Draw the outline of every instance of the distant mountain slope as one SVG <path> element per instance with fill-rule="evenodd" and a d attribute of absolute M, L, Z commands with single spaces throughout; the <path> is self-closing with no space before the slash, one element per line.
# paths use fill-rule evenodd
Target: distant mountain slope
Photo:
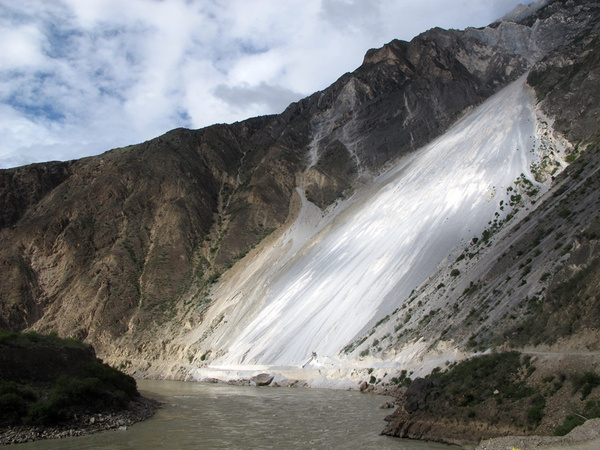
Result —
<path fill-rule="evenodd" d="M 256 308 L 230 297 L 228 282 L 214 285 L 229 267 L 228 281 L 254 263 L 256 272 L 270 270 L 276 262 L 256 259 L 301 220 L 312 221 L 334 209 L 336 202 L 367 190 L 380 173 L 441 135 L 472 109 L 530 70 L 528 79 L 550 120 L 534 129 L 532 120 L 518 145 L 524 156 L 533 134 L 550 146 L 553 127 L 564 134 L 591 165 L 572 170 L 561 182 L 564 192 L 586 192 L 581 208 L 568 207 L 573 221 L 582 214 L 578 230 L 592 223 L 591 198 L 595 195 L 593 151 L 597 142 L 597 65 L 598 1 L 550 1 L 541 9 L 484 28 L 461 31 L 429 30 L 408 43 L 397 40 L 366 54 L 363 64 L 326 89 L 289 106 L 283 114 L 197 130 L 174 130 L 154 140 L 77 161 L 41 164 L 0 171 L 0 277 L 0 329 L 33 328 L 88 340 L 106 360 L 129 365 L 129 370 L 149 370 L 162 375 L 185 377 L 197 367 L 207 366 L 230 350 L 218 337 L 235 342 L 244 328 L 229 328 L 226 334 L 213 333 L 221 326 L 267 313 L 259 303 L 269 297 L 257 297 Z M 482 295 L 478 278 L 488 266 L 486 286 L 500 286 L 501 278 L 525 270 L 551 284 L 555 259 L 574 257 L 565 249 L 519 261 L 509 240 L 501 241 L 504 250 L 485 250 L 489 235 L 480 236 L 457 267 L 425 265 L 413 284 L 450 276 L 455 290 L 449 293 L 447 281 L 422 285 L 408 300 L 412 309 L 406 325 L 421 324 L 421 331 L 429 333 L 422 351 L 438 344 L 440 337 L 454 339 L 449 351 L 486 344 L 488 333 L 479 328 L 479 320 L 509 331 L 519 323 L 498 317 L 513 314 L 533 283 Z M 366 312 L 356 329 L 344 330 L 348 357 L 358 362 L 366 350 L 374 361 L 385 359 L 422 334 L 396 336 L 396 346 L 373 345 L 373 339 L 352 341 L 361 328 L 385 319 L 405 298 L 383 300 L 384 291 L 364 291 L 354 313 Z M 506 197 L 502 208 L 469 218 L 480 224 L 490 221 L 488 235 L 499 230 L 498 220 L 520 205 L 530 187 L 521 179 L 521 192 L 508 192 L 492 183 L 491 190 Z M 559 155 L 548 148 L 548 158 L 532 167 L 526 157 L 515 166 L 532 171 L 527 182 L 538 185 Z M 463 291 L 476 310 L 492 296 L 496 302 L 477 317 L 469 316 L 470 307 L 441 315 L 442 305 L 451 306 Z M 273 357 L 263 361 L 255 348 L 254 362 L 293 362 L 275 355 L 275 348 L 264 344 L 262 354 Z M 402 269 L 395 261 L 388 261 L 362 275 Z M 448 252 L 468 235 L 460 232 L 439 252 Z M 547 201 L 548 209 L 564 221 L 563 206 Z M 468 253 L 479 253 L 477 270 L 468 268 Z M 575 236 L 575 227 L 564 223 L 564 240 Z M 438 157 L 442 172 L 453 147 Z M 256 288 L 237 278 L 242 292 Z M 322 330 L 336 332 L 326 318 Z M 505 171 L 501 161 L 491 179 Z M 524 207 L 512 223 L 528 215 Z M 456 185 L 457 198 L 468 194 Z M 299 311 L 294 326 L 306 319 Z M 301 360 L 314 342 L 306 342 Z M 257 332 L 269 322 L 260 322 L 253 329 Z M 298 239 L 287 245 L 299 251 Z M 406 312 L 399 310 L 396 317 L 406 320 Z M 511 224 L 498 232 L 508 235 Z M 591 179 L 584 191 L 580 181 Z M 266 330 L 256 339 L 264 339 L 271 330 Z M 303 255 L 288 253 L 290 261 Z M 465 160 L 456 171 L 473 163 Z M 279 288 L 264 285 L 265 292 Z M 298 328 L 299 336 L 310 328 Z"/>

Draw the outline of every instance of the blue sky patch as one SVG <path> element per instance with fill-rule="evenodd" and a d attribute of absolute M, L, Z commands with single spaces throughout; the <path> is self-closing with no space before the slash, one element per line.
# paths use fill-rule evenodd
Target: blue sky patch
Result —
<path fill-rule="evenodd" d="M 5 103 L 7 104 L 27 117 L 36 121 L 42 119 L 54 122 L 63 122 L 66 116 L 53 104 L 49 103 L 34 103 L 21 101 L 15 96 L 11 96 Z"/>
<path fill-rule="evenodd" d="M 408 40 L 432 26 L 460 28 L 487 25 L 524 0 L 461 0 L 455 8 L 449 8 L 444 0 L 383 0 L 363 5 L 363 0 L 287 0 L 285 8 L 276 7 L 273 2 L 222 1 L 76 0 L 0 0 L 0 168 L 28 162 L 76 158 L 143 141 L 178 127 L 200 128 L 216 123 L 229 123 L 255 116 L 281 112 L 291 102 L 327 87 L 345 72 L 356 70 L 369 48 L 378 47 L 395 38 Z"/>
<path fill-rule="evenodd" d="M 84 33 L 80 30 L 59 28 L 61 27 L 53 23 L 46 23 L 45 32 L 47 40 L 47 46 L 45 46 L 44 50 L 47 55 L 52 58 L 70 59 L 77 52 L 77 39 L 81 37 Z"/>

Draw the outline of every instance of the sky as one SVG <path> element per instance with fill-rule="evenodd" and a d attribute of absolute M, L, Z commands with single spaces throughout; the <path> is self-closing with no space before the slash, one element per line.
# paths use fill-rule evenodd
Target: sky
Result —
<path fill-rule="evenodd" d="M 291 103 L 327 87 L 343 74 L 359 67 L 367 50 L 380 47 L 393 39 L 411 40 L 416 35 L 433 27 L 464 29 L 469 26 L 484 26 L 503 16 L 519 4 L 518 0 L 121 0 L 0 0 L 0 169 L 51 160 L 69 160 L 102 153 L 110 149 L 143 142 L 178 127 L 197 129 L 216 123 L 229 123 L 260 115 L 280 113 Z"/>

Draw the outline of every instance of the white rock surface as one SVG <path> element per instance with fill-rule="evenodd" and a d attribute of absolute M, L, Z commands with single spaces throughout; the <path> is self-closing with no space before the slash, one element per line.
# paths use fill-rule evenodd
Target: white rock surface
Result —
<path fill-rule="evenodd" d="M 529 165 L 539 158 L 533 95 L 523 77 L 475 109 L 434 142 L 402 160 L 367 189 L 361 191 L 325 215 L 303 197 L 302 190 L 298 189 L 303 208 L 288 230 L 260 251 L 249 254 L 236 270 L 225 277 L 212 294 L 215 301 L 209 310 L 202 325 L 187 335 L 185 345 L 201 349 L 199 355 L 211 351 L 210 367 L 195 372 L 195 378 L 202 378 L 202 372 L 238 374 L 242 372 L 315 370 L 339 379 L 351 378 L 352 369 L 366 366 L 363 362 L 340 357 L 340 351 L 377 321 L 401 305 L 412 290 L 425 280 L 443 260 L 483 231 L 496 212 L 501 220 L 509 211 L 500 209 L 500 201 L 509 202 L 508 188 L 523 173 L 533 180 Z M 413 357 L 422 356 L 415 345 Z M 396 355 L 395 363 L 407 359 Z"/>

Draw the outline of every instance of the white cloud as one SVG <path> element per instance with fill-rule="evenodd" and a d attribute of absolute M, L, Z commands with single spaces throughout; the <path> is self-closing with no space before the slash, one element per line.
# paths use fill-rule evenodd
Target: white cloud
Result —
<path fill-rule="evenodd" d="M 43 39 L 38 29 L 30 25 L 25 26 L 20 26 L 12 28 L 7 26 L 0 26 L 0 46 L 3 50 L 0 54 L 0 67 L 22 68 L 39 65 L 43 64 L 43 56 L 40 50 L 40 44 Z"/>
<path fill-rule="evenodd" d="M 38 161 L 75 158 L 146 140 L 179 126 L 198 128 L 214 123 L 235 121 L 258 115 L 281 112 L 289 103 L 326 87 L 344 73 L 358 68 L 366 51 L 397 38 L 408 40 L 430 27 L 460 28 L 485 25 L 515 7 L 519 0 L 430 0 L 426 2 L 417 0 L 289 0 L 282 2 L 271 0 L 127 0 L 58 0 L 50 2 L 43 0 L 0 0 L 0 168 Z"/>

